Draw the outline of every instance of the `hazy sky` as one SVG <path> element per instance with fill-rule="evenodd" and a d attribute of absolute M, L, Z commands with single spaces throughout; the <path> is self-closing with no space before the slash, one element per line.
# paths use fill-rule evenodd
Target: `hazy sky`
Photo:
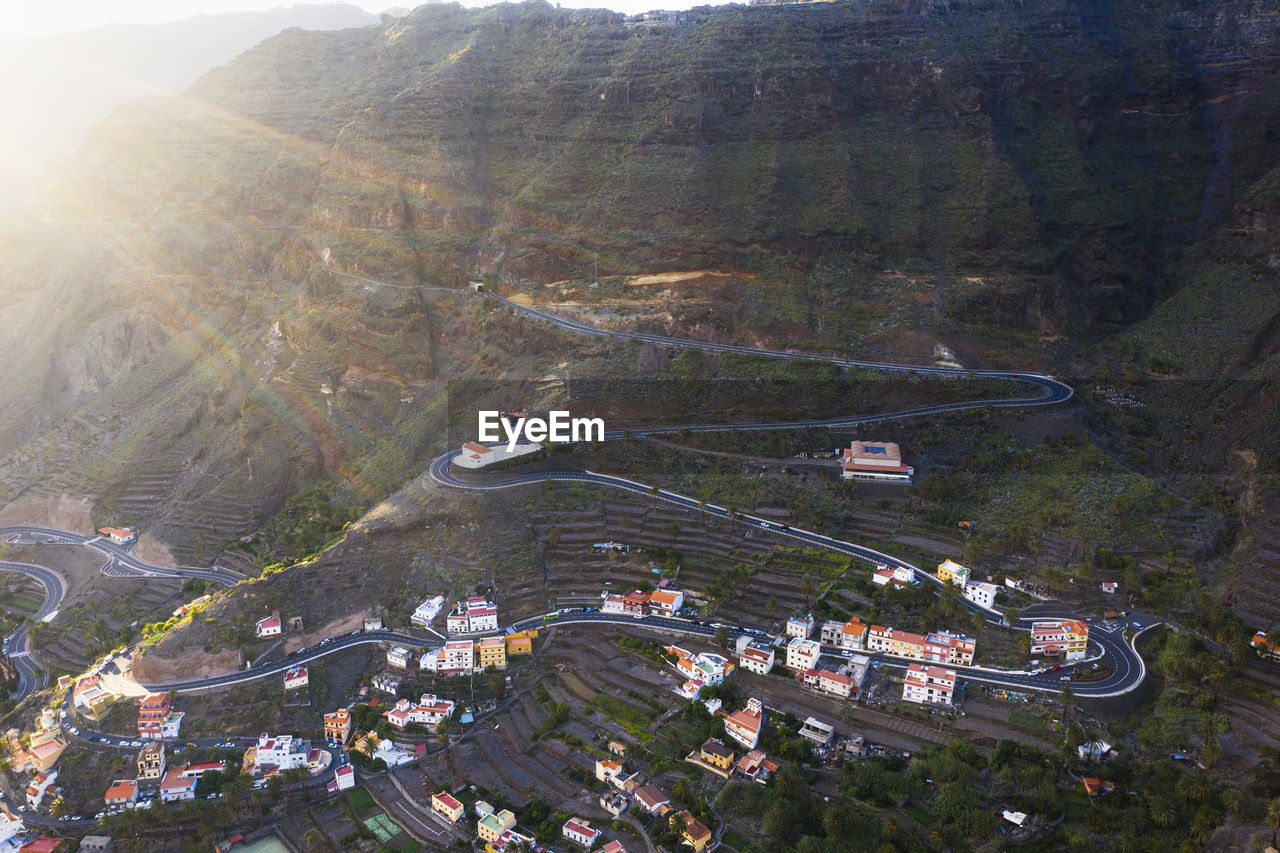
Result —
<path fill-rule="evenodd" d="M 185 18 L 198 14 L 214 14 L 237 11 L 260 10 L 296 4 L 279 0 L 44 0 L 29 1 L 11 5 L 0 18 L 0 38 L 40 36 L 91 28 L 114 22 L 129 23 L 157 23 Z M 561 0 L 560 5 L 568 7 L 601 7 L 631 13 L 658 8 L 677 9 L 705 3 L 709 0 L 577 0 Z M 407 0 L 346 0 L 352 4 L 374 13 L 393 7 L 414 7 L 421 3 Z M 466 6 L 488 5 L 493 0 L 461 0 Z"/>

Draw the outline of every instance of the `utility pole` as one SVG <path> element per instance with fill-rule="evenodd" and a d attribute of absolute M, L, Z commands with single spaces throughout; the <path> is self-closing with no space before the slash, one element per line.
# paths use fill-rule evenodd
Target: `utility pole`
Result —
<path fill-rule="evenodd" d="M 593 275 L 594 283 L 598 286 L 598 252 L 593 252 Z"/>

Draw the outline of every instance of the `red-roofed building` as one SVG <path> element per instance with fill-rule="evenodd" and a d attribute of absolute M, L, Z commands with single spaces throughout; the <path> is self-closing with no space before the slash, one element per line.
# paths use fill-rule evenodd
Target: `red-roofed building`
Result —
<path fill-rule="evenodd" d="M 760 733 L 763 723 L 763 707 L 759 699 L 749 698 L 745 708 L 729 714 L 719 710 L 715 712 L 717 716 L 723 718 L 727 734 L 749 749 L 754 749 L 758 742 Z"/>
<path fill-rule="evenodd" d="M 843 452 L 842 463 L 842 478 L 847 480 L 856 479 L 901 482 L 910 482 L 913 472 L 911 467 L 903 463 L 899 446 L 895 443 L 887 443 L 863 441 L 853 441 L 850 447 Z"/>
<path fill-rule="evenodd" d="M 670 616 L 678 612 L 684 604 L 684 593 L 680 591 L 670 591 L 661 589 L 649 595 L 648 607 L 651 614 Z"/>
<path fill-rule="evenodd" d="M 104 793 L 104 801 L 108 806 L 115 805 L 123 805 L 136 802 L 138 789 L 136 781 L 132 780 L 118 780 Z"/>
<path fill-rule="evenodd" d="M 98 529 L 98 533 L 106 536 L 113 542 L 117 544 L 127 544 L 136 540 L 137 536 L 136 532 L 127 528 L 123 528 L 103 527 Z"/>
<path fill-rule="evenodd" d="M 563 837 L 584 847 L 590 849 L 595 842 L 602 834 L 600 830 L 590 827 L 589 822 L 573 816 L 562 826 L 562 833 Z"/>
<path fill-rule="evenodd" d="M 632 590 L 623 597 L 623 607 L 624 613 L 631 615 L 643 615 L 649 598 L 649 595 L 639 590 Z"/>
<path fill-rule="evenodd" d="M 921 703 L 952 704 L 957 671 L 940 667 L 926 666 L 914 663 L 909 666 L 904 681 L 903 700 Z"/>
<path fill-rule="evenodd" d="M 279 611 L 273 611 L 271 615 L 261 620 L 258 620 L 255 625 L 255 636 L 258 638 L 268 638 L 282 635 L 282 623 L 280 617 Z"/>
<path fill-rule="evenodd" d="M 1030 654 L 1057 657 L 1070 661 L 1083 659 L 1087 653 L 1089 626 L 1084 622 L 1077 620 L 1046 620 L 1033 622 L 1031 630 Z"/>
<path fill-rule="evenodd" d="M 54 853 L 63 839 L 41 836 L 23 845 L 19 849 L 20 853 Z"/>

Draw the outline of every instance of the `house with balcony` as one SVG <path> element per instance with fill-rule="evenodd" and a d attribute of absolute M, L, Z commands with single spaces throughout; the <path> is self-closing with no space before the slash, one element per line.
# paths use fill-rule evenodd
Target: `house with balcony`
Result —
<path fill-rule="evenodd" d="M 964 585 L 969 581 L 970 569 L 950 559 L 946 559 L 937 566 L 937 576 L 939 580 L 957 585 L 963 589 Z"/>
<path fill-rule="evenodd" d="M 1030 642 L 1030 652 L 1032 656 L 1060 657 L 1067 661 L 1076 661 L 1085 658 L 1087 654 L 1089 627 L 1087 623 L 1079 620 L 1039 620 L 1032 623 Z"/>
<path fill-rule="evenodd" d="M 764 713 L 762 704 L 759 699 L 753 697 L 747 700 L 746 706 L 742 709 L 731 713 L 726 713 L 720 710 L 715 712 L 716 716 L 722 718 L 728 735 L 748 749 L 753 749 L 757 746 L 764 719 Z"/>
<path fill-rule="evenodd" d="M 787 620 L 785 632 L 787 637 L 802 639 L 807 639 L 812 635 L 815 623 L 814 617 L 810 614 L 805 614 L 791 617 Z"/>
<path fill-rule="evenodd" d="M 850 447 L 844 450 L 841 459 L 841 475 L 843 480 L 864 480 L 910 484 L 914 469 L 903 462 L 899 445 L 892 442 L 877 442 L 854 440 Z"/>
<path fill-rule="evenodd" d="M 763 675 L 768 674 L 775 662 L 775 651 L 772 646 L 753 641 L 749 641 L 741 645 L 739 652 L 739 665 L 748 671 Z"/>
<path fill-rule="evenodd" d="M 323 722 L 326 741 L 329 746 L 342 747 L 348 742 L 353 723 L 350 711 L 346 708 L 339 708 L 338 710 L 323 715 Z"/>
<path fill-rule="evenodd" d="M 184 714 L 173 710 L 168 694 L 151 694 L 143 699 L 140 707 L 136 726 L 140 739 L 170 739 L 179 737 L 180 727 Z"/>
<path fill-rule="evenodd" d="M 904 681 L 903 700 L 923 704 L 935 704 L 952 705 L 957 671 L 940 667 L 912 663 L 908 667 Z"/>
<path fill-rule="evenodd" d="M 794 671 L 802 672 L 806 670 L 816 668 L 821 654 L 821 645 L 817 642 L 812 640 L 793 637 L 787 645 L 787 650 L 785 667 Z"/>

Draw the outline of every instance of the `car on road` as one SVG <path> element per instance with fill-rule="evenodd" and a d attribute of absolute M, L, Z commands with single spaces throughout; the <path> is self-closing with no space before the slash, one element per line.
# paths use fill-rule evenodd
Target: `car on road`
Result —
<path fill-rule="evenodd" d="M 1135 621 L 1131 623 L 1131 624 L 1134 629 L 1138 630 L 1142 630 L 1144 626 L 1141 622 Z"/>
<path fill-rule="evenodd" d="M 1062 682 L 1066 682 L 1071 680 L 1071 676 L 1069 675 L 1063 675 L 1058 679 Z"/>
<path fill-rule="evenodd" d="M 1056 672 L 1062 670 L 1062 665 L 1055 665 L 1049 668 L 1049 672 Z"/>

